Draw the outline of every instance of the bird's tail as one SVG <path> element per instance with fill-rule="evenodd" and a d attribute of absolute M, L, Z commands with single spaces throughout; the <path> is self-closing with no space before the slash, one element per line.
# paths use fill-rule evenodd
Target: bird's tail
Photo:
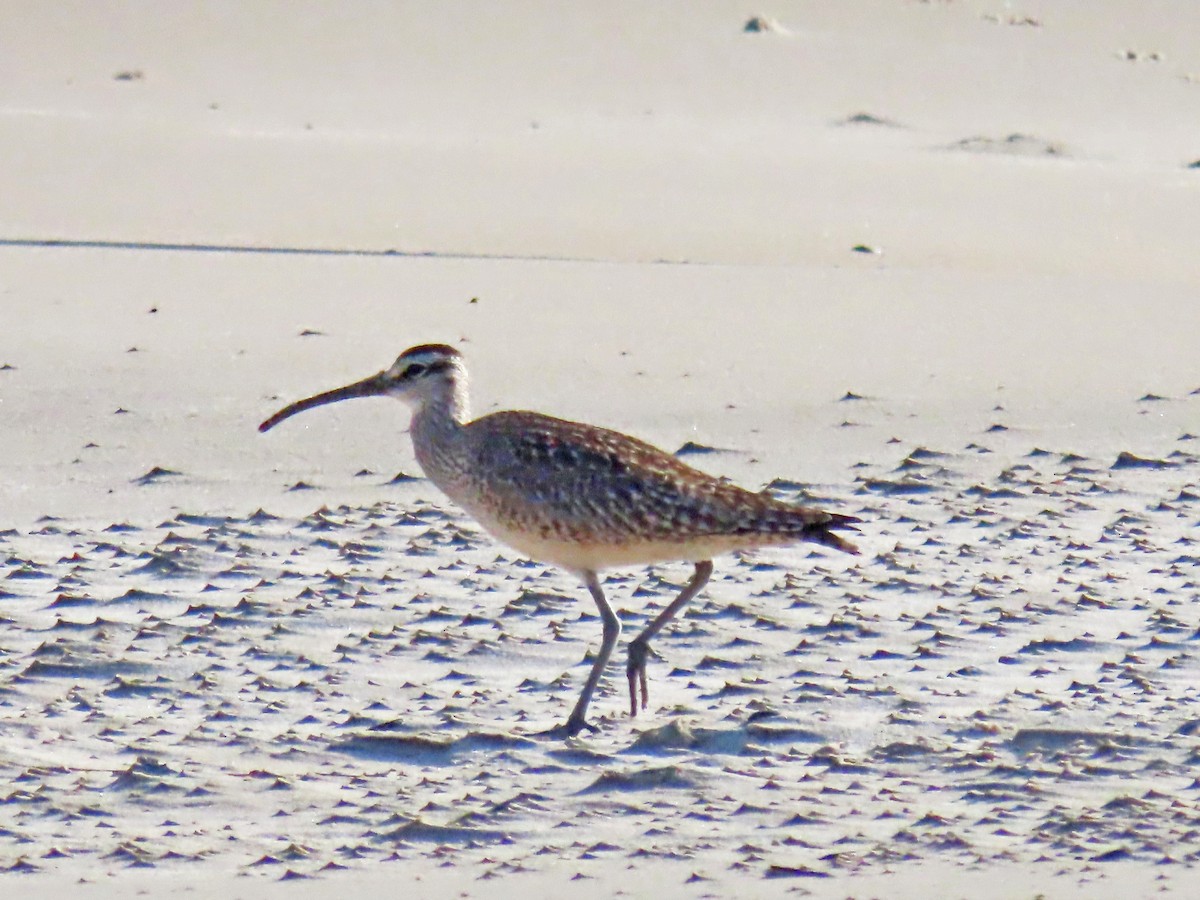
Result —
<path fill-rule="evenodd" d="M 850 554 L 857 555 L 861 552 L 856 545 L 835 533 L 835 529 L 852 531 L 857 532 L 856 523 L 862 522 L 858 517 L 835 513 L 824 513 L 825 521 L 812 522 L 801 531 L 804 539 L 837 549 Z"/>
<path fill-rule="evenodd" d="M 753 517 L 749 517 L 743 526 L 747 533 L 768 534 L 775 536 L 769 543 L 789 543 L 795 541 L 806 541 L 821 544 L 851 554 L 858 555 L 859 551 L 855 544 L 839 535 L 837 531 L 857 531 L 856 524 L 862 521 L 857 517 L 784 502 L 766 498 L 765 508 L 760 508 Z"/>

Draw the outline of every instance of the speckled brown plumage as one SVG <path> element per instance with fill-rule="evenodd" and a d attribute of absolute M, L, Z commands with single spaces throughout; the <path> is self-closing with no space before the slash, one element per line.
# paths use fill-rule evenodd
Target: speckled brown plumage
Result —
<path fill-rule="evenodd" d="M 414 430 L 418 460 L 431 479 L 498 536 L 524 550 L 523 544 L 536 544 L 541 558 L 577 569 L 583 557 L 603 569 L 606 552 L 616 565 L 707 558 L 716 546 L 732 550 L 809 540 L 854 553 L 854 547 L 831 530 L 852 526 L 855 518 L 790 504 L 721 481 L 644 442 L 618 432 L 530 412 L 514 411 L 491 414 L 464 425 L 452 442 Z"/>

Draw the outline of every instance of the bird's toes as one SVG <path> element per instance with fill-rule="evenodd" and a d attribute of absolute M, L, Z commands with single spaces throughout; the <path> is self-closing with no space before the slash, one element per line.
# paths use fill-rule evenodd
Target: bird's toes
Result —
<path fill-rule="evenodd" d="M 637 683 L 637 673 L 632 669 L 627 669 L 627 677 L 629 689 L 630 705 L 630 718 L 636 717 L 638 712 L 637 691 L 636 687 Z"/>
<path fill-rule="evenodd" d="M 647 664 L 650 653 L 649 643 L 640 639 L 636 639 L 629 644 L 627 667 L 626 671 L 629 689 L 631 717 L 636 717 L 639 708 L 644 711 L 648 708 L 648 687 Z"/>
<path fill-rule="evenodd" d="M 553 740 L 562 740 L 572 738 L 585 730 L 595 734 L 599 731 L 598 727 L 582 719 L 577 720 L 569 719 L 568 721 L 545 730 L 533 733 L 530 737 Z"/>
<path fill-rule="evenodd" d="M 565 723 L 550 730 L 550 734 L 555 737 L 566 738 L 572 738 L 585 730 L 594 734 L 599 732 L 599 728 L 585 719 L 583 715 L 572 715 Z"/>

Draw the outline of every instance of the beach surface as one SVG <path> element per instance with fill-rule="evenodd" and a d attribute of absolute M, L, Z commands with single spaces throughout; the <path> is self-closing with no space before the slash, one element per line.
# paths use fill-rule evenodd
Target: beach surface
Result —
<path fill-rule="evenodd" d="M 1190 896 L 1200 855 L 1200 354 L 1200 6 L 1185 2 L 778 2 L 761 5 L 666 3 L 359 4 L 355 16 L 325 3 L 0 3 L 0 186 L 0 875 L 0 892 L 48 898 L 413 896 L 1030 898 Z M 622 646 L 591 710 L 600 732 L 565 741 L 536 737 L 569 714 L 601 635 L 593 604 L 575 578 L 499 546 L 420 475 L 401 404 L 379 398 L 321 408 L 259 435 L 256 424 L 288 402 L 374 374 L 410 344 L 449 342 L 468 358 L 475 414 L 520 407 L 627 431 L 746 487 L 863 518 L 857 558 L 802 546 L 720 558 L 706 592 L 654 641 L 648 713 L 628 718 Z M 691 571 L 681 564 L 609 572 L 605 586 L 630 638 L 672 599 Z"/>

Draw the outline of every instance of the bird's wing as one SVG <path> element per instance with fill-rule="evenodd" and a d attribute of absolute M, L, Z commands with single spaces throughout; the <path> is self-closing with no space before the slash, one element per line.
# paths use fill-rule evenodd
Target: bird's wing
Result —
<path fill-rule="evenodd" d="M 537 503 L 555 520 L 600 523 L 617 534 L 637 533 L 647 537 L 736 534 L 760 531 L 768 519 L 780 532 L 811 539 L 808 531 L 838 526 L 839 517 L 819 510 L 789 505 L 763 494 L 752 493 L 693 468 L 648 443 L 611 430 L 523 411 L 495 413 L 471 423 L 473 450 L 479 470 L 489 472 L 490 488 L 500 502 Z"/>

